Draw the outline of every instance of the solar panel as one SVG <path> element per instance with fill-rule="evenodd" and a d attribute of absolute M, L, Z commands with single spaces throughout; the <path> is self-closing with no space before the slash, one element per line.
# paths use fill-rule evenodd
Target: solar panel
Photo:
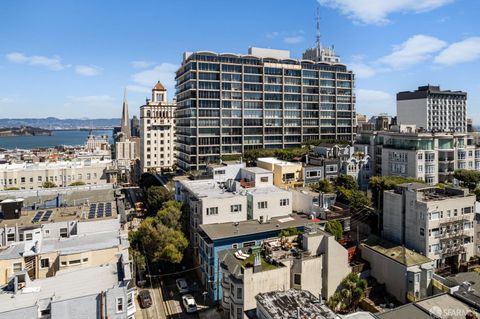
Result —
<path fill-rule="evenodd" d="M 33 223 L 40 221 L 41 218 L 44 213 L 43 211 L 38 211 L 32 220 L 32 224 Z"/>
<path fill-rule="evenodd" d="M 48 210 L 47 210 L 43 217 L 42 216 L 41 221 L 48 221 L 53 212 L 54 211 Z"/>

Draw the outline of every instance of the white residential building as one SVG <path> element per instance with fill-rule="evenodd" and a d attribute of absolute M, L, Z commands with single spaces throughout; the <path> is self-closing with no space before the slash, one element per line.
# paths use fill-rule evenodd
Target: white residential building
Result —
<path fill-rule="evenodd" d="M 194 246 L 198 244 L 197 231 L 199 225 L 204 224 L 235 222 L 250 220 L 268 221 L 271 217 L 286 216 L 292 213 L 292 192 L 273 186 L 273 175 L 270 171 L 256 167 L 248 168 L 244 167 L 239 168 L 236 175 L 229 170 L 229 165 L 225 165 L 225 170 L 215 166 L 216 174 L 228 172 L 237 177 L 222 181 L 217 179 L 199 180 L 180 180 L 176 182 L 176 199 L 183 202 L 190 207 L 190 223 L 192 231 L 191 238 Z"/>
<path fill-rule="evenodd" d="M 395 131 L 362 132 L 358 136 L 355 147 L 365 149 L 372 158 L 373 170 L 376 175 L 412 177 L 433 185 L 442 182 L 453 182 L 453 172 L 458 169 L 480 170 L 480 147 L 476 145 L 475 139 L 472 135 L 465 133 L 439 132 L 423 132 L 416 130 L 415 126 L 408 126 L 402 125 Z"/>
<path fill-rule="evenodd" d="M 169 103 L 167 97 L 167 91 L 159 81 L 152 90 L 152 100 L 147 99 L 146 104 L 140 107 L 140 130 L 141 146 L 140 150 L 141 166 L 142 173 L 151 170 L 157 171 L 166 170 L 170 171 L 174 169 L 175 161 L 175 103 Z"/>
<path fill-rule="evenodd" d="M 22 162 L 20 163 L 12 163 L 0 164 L 0 190 L 11 188 L 28 189 L 32 189 L 41 188 L 45 182 L 52 182 L 58 186 L 64 187 L 76 182 L 83 182 L 86 184 L 103 184 L 107 183 L 107 177 L 106 170 L 112 166 L 112 160 L 88 159 L 76 159 L 72 161 L 45 162 L 31 163 Z"/>
<path fill-rule="evenodd" d="M 428 85 L 419 87 L 418 90 L 411 92 L 399 92 L 397 95 L 397 120 L 398 124 L 413 124 L 428 131 L 444 131 L 467 132 L 467 118 L 466 114 L 467 104 L 467 93 L 459 91 L 441 90 L 439 86 L 434 86 Z"/>
<path fill-rule="evenodd" d="M 383 203 L 383 234 L 387 239 L 416 251 L 435 261 L 437 268 L 457 267 L 461 262 L 465 262 L 475 255 L 475 209 L 476 197 L 465 189 L 447 187 L 444 189 L 417 183 L 400 184 L 397 189 L 384 192 Z"/>

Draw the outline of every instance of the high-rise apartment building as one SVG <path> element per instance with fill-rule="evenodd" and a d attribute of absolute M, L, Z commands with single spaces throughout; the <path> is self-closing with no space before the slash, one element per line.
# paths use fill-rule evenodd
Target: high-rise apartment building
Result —
<path fill-rule="evenodd" d="M 428 131 L 442 131 L 467 132 L 467 118 L 466 114 L 467 102 L 467 93 L 459 91 L 441 90 L 439 86 L 433 86 L 429 85 L 419 87 L 418 90 L 411 92 L 399 92 L 397 95 L 397 120 L 399 124 L 413 124 Z"/>
<path fill-rule="evenodd" d="M 174 168 L 175 160 L 175 120 L 174 116 L 175 110 L 175 103 L 168 103 L 167 94 L 167 89 L 158 81 L 152 90 L 152 99 L 147 99 L 146 104 L 140 107 L 140 127 L 141 145 L 140 149 L 141 165 L 141 171 L 144 172 L 153 170 L 158 171 L 166 170 L 169 171 Z"/>
<path fill-rule="evenodd" d="M 247 55 L 204 51 L 185 53 L 182 64 L 176 74 L 177 88 L 177 136 L 178 166 L 184 170 L 204 169 L 208 163 L 218 162 L 223 155 L 238 155 L 248 150 L 262 148 L 280 148 L 299 147 L 305 141 L 324 139 L 354 140 L 355 131 L 355 120 L 354 75 L 339 58 L 331 48 L 318 47 L 307 50 L 303 59 L 291 59 L 289 51 L 254 48 L 250 48 Z"/>

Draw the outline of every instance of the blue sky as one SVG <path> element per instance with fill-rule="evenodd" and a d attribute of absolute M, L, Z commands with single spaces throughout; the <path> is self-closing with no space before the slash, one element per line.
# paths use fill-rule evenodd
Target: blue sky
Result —
<path fill-rule="evenodd" d="M 131 114 L 138 114 L 138 109 L 156 81 L 161 80 L 170 90 L 169 98 L 173 97 L 174 73 L 185 51 L 206 50 L 224 52 L 245 53 L 250 46 L 289 49 L 293 57 L 300 57 L 304 49 L 313 45 L 315 38 L 315 10 L 318 2 L 314 0 L 246 0 L 238 1 L 214 0 L 196 1 L 138 0 L 134 1 L 52 0 L 2 0 L 0 4 L 0 117 L 120 117 L 123 88 L 128 87 Z M 480 124 L 480 24 L 478 16 L 480 1 L 471 0 L 320 0 L 322 45 L 334 45 L 343 62 L 349 64 L 356 73 L 357 112 L 372 115 L 380 112 L 395 113 L 395 94 L 399 91 L 416 89 L 420 84 L 439 84 L 443 89 L 462 90 L 469 92 L 469 114 Z"/>

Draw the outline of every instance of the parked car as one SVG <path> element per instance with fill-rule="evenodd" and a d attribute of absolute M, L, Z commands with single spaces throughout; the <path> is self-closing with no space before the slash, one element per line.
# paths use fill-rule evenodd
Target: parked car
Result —
<path fill-rule="evenodd" d="M 189 292 L 190 291 L 187 283 L 186 279 L 182 278 L 180 278 L 176 280 L 176 285 L 178 290 L 180 294 L 185 294 Z"/>
<path fill-rule="evenodd" d="M 197 311 L 197 305 L 193 296 L 189 294 L 187 294 L 182 296 L 182 302 L 185 309 L 187 313 L 193 313 Z"/>
<path fill-rule="evenodd" d="M 139 292 L 138 297 L 142 308 L 149 308 L 152 304 L 152 299 L 149 291 L 147 290 L 143 290 Z"/>

